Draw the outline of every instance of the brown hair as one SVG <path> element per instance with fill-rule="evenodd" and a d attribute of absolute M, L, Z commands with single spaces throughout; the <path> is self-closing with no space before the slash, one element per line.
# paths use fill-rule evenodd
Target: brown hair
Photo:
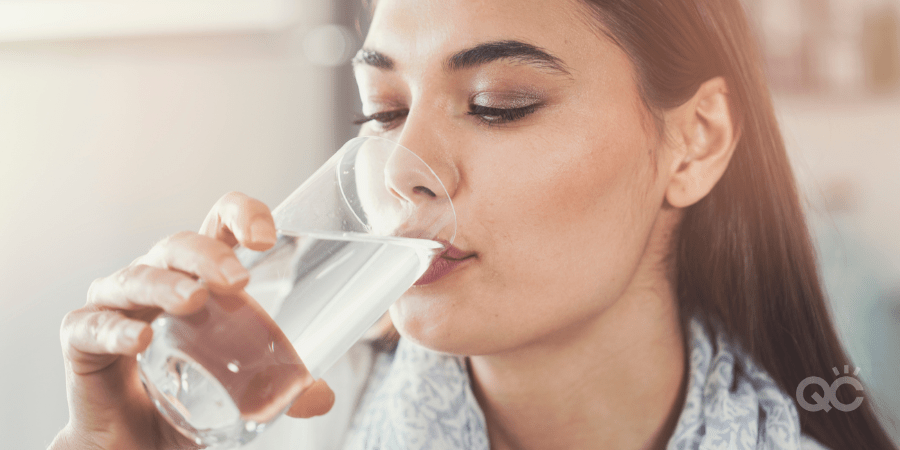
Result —
<path fill-rule="evenodd" d="M 703 82 L 720 75 L 726 80 L 736 127 L 742 132 L 729 167 L 709 195 L 686 210 L 676 243 L 677 289 L 682 318 L 697 317 L 735 338 L 790 396 L 808 376 L 822 376 L 849 362 L 832 324 L 818 276 L 816 260 L 797 190 L 762 69 L 761 57 L 739 0 L 577 0 L 587 6 L 594 24 L 627 53 L 635 69 L 642 100 L 660 125 L 661 111 L 678 106 L 690 99 Z M 810 412 L 798 406 L 802 431 L 832 449 L 897 450 L 879 423 L 870 402 L 865 402 L 852 412 Z M 393 351 L 399 338 L 387 315 L 368 333 L 378 350 Z M 841 387 L 836 398 L 846 405 L 858 395 L 849 385 Z M 377 0 L 362 0 L 371 18 Z"/>
<path fill-rule="evenodd" d="M 739 0 L 581 0 L 589 9 L 604 33 L 630 55 L 645 104 L 656 113 L 682 104 L 692 97 L 702 83 L 719 75 L 727 81 L 731 105 L 741 137 L 727 171 L 708 196 L 686 210 L 676 243 L 677 290 L 683 317 L 697 316 L 717 326 L 739 342 L 790 396 L 808 376 L 823 376 L 849 362 L 830 319 L 819 280 L 814 251 L 762 69 L 762 62 Z M 865 402 L 853 412 L 810 412 L 798 406 L 802 431 L 832 449 L 896 449 L 879 423 L 870 402 Z M 845 404 L 852 402 L 857 393 L 846 385 L 836 395 Z"/>

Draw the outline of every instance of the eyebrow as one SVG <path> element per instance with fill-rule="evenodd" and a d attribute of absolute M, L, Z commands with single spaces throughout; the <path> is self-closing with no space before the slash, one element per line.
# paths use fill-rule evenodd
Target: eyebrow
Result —
<path fill-rule="evenodd" d="M 509 60 L 519 63 L 533 66 L 540 69 L 567 75 L 571 74 L 565 64 L 557 57 L 552 55 L 543 49 L 534 45 L 514 40 L 503 40 L 483 43 L 456 53 L 446 60 L 445 66 L 448 71 L 458 71 L 483 65 L 500 60 Z M 352 61 L 354 65 L 362 64 L 385 70 L 394 70 L 395 62 L 389 57 L 377 51 L 363 48 L 359 51 Z"/>
<path fill-rule="evenodd" d="M 534 66 L 538 68 L 565 74 L 570 74 L 564 63 L 558 58 L 537 46 L 519 41 L 510 40 L 487 42 L 459 52 L 450 57 L 447 62 L 447 68 L 452 71 L 467 69 L 503 59 Z"/>
<path fill-rule="evenodd" d="M 379 52 L 363 48 L 364 49 L 359 50 L 355 57 L 351 61 L 354 66 L 362 64 L 385 70 L 393 70 L 395 66 L 394 61 L 389 57 Z"/>

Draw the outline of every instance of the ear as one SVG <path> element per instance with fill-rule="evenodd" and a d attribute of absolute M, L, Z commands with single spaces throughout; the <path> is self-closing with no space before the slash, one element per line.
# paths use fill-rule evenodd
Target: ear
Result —
<path fill-rule="evenodd" d="M 723 78 L 717 77 L 704 82 L 693 97 L 683 105 L 666 112 L 666 125 L 672 159 L 670 167 L 669 183 L 666 190 L 666 200 L 672 206 L 682 208 L 692 205 L 707 195 L 719 180 L 727 167 L 739 139 L 739 131 L 734 124 L 728 96 L 727 86 Z"/>

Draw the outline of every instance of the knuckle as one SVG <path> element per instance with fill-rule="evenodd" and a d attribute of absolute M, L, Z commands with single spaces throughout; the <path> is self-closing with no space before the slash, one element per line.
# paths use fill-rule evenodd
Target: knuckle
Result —
<path fill-rule="evenodd" d="M 198 234 L 191 231 L 184 230 L 173 234 L 168 237 L 162 241 L 166 245 L 170 245 L 173 243 L 185 241 L 193 239 Z"/>
<path fill-rule="evenodd" d="M 247 195 L 241 192 L 237 191 L 230 191 L 222 196 L 220 199 L 220 202 L 225 203 L 233 203 L 242 201 L 248 197 Z"/>
<path fill-rule="evenodd" d="M 203 277 L 203 275 L 209 276 L 213 274 L 217 274 L 220 270 L 220 261 L 225 258 L 219 258 L 213 259 L 209 258 L 205 258 L 196 262 L 195 270 L 197 274 Z"/>
<path fill-rule="evenodd" d="M 92 304 L 97 302 L 99 294 L 100 289 L 106 279 L 105 277 L 101 277 L 96 279 L 92 281 L 88 288 L 86 296 L 87 302 L 88 304 Z"/>
<path fill-rule="evenodd" d="M 97 314 L 90 314 L 85 320 L 83 325 L 88 337 L 93 341 L 97 341 L 101 331 L 101 329 L 108 320 L 105 314 L 95 313 Z"/>
<path fill-rule="evenodd" d="M 172 260 L 175 255 L 182 253 L 182 250 L 191 248 L 197 245 L 198 238 L 205 237 L 197 233 L 190 231 L 181 231 L 171 235 L 160 241 L 150 250 L 145 261 L 151 261 L 151 265 L 165 268 Z"/>
<path fill-rule="evenodd" d="M 197 252 L 197 264 L 211 264 L 215 265 L 219 263 L 224 259 L 234 254 L 233 250 L 228 244 L 213 238 L 208 238 L 201 242 L 197 242 L 193 250 Z"/>
<path fill-rule="evenodd" d="M 143 264 L 138 264 L 133 266 L 129 266 L 124 272 L 125 276 L 120 281 L 124 286 L 124 284 L 134 280 L 146 280 L 152 277 L 155 269 L 150 266 Z"/>
<path fill-rule="evenodd" d="M 89 315 L 84 325 L 86 338 L 91 341 L 100 345 L 105 348 L 111 347 L 109 340 L 111 330 L 117 322 L 117 314 L 110 312 L 99 312 L 94 314 Z"/>
<path fill-rule="evenodd" d="M 222 216 L 226 223 L 231 222 L 231 219 L 235 219 L 239 217 L 246 217 L 254 215 L 258 213 L 260 209 L 268 210 L 264 203 L 243 193 L 233 191 L 222 198 L 227 199 L 221 206 L 218 212 Z"/>
<path fill-rule="evenodd" d="M 191 236 L 196 234 L 189 231 L 181 231 L 168 236 L 155 243 L 146 255 L 135 260 L 132 265 L 136 265 L 148 262 L 155 265 L 159 265 L 163 262 L 167 260 L 173 249 L 183 244 L 184 241 L 189 240 Z"/>
<path fill-rule="evenodd" d="M 141 264 L 129 266 L 120 273 L 117 279 L 117 283 L 121 294 L 129 298 L 134 295 L 144 291 L 148 283 L 152 282 L 154 273 L 157 269 L 147 265 Z"/>
<path fill-rule="evenodd" d="M 247 195 L 237 191 L 231 191 L 222 196 L 216 204 L 214 208 L 222 214 L 236 210 L 242 209 L 242 206 L 244 206 L 249 198 Z"/>
<path fill-rule="evenodd" d="M 62 319 L 60 327 L 60 337 L 61 345 L 65 351 L 70 346 L 70 342 L 74 327 L 77 320 L 77 314 L 80 310 L 75 310 L 67 313 Z"/>
<path fill-rule="evenodd" d="M 64 358 L 71 361 L 78 352 L 91 351 L 90 349 L 103 348 L 111 350 L 114 339 L 110 338 L 115 336 L 110 331 L 117 322 L 118 313 L 108 311 L 94 310 L 90 308 L 82 308 L 68 313 L 64 316 L 60 329 L 60 341 Z"/>

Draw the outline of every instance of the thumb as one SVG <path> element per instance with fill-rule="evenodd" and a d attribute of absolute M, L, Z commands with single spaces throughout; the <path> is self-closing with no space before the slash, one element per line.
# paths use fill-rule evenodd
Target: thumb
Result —
<path fill-rule="evenodd" d="M 289 409 L 286 414 L 291 417 L 300 418 L 308 418 L 325 414 L 330 411 L 335 401 L 335 396 L 333 392 L 324 380 L 319 379 L 298 397 Z"/>

